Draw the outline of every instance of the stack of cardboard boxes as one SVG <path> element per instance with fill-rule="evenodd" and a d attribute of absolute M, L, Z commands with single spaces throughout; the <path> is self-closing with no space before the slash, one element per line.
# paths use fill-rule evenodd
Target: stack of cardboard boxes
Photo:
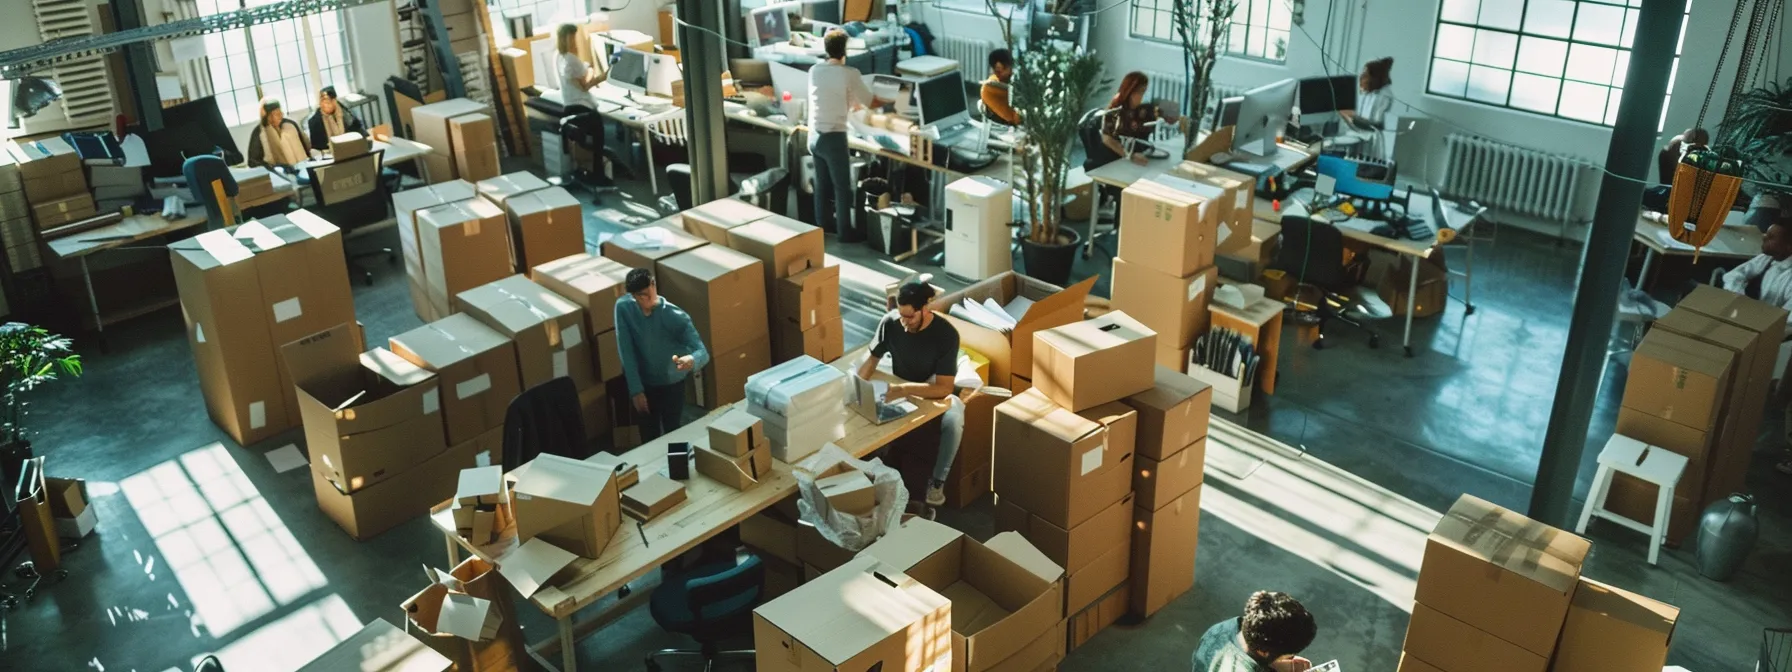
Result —
<path fill-rule="evenodd" d="M 582 208 L 579 201 L 563 188 L 551 185 L 529 173 L 519 172 L 479 181 L 475 186 L 479 194 L 499 207 L 507 214 L 513 248 L 513 271 L 533 275 L 531 268 L 565 257 L 585 252 Z"/>
<path fill-rule="evenodd" d="M 1687 469 L 1677 485 L 1666 538 L 1673 543 L 1684 542 L 1706 504 L 1742 490 L 1770 388 L 1787 317 L 1784 309 L 1702 284 L 1659 321 L 1635 350 L 1615 429 L 1617 433 L 1688 457 Z M 1646 524 L 1655 519 L 1656 486 L 1621 473 L 1614 476 L 1605 508 Z"/>
<path fill-rule="evenodd" d="M 279 347 L 343 323 L 353 324 L 355 316 L 339 228 L 307 211 L 302 210 L 247 223 L 231 231 L 212 231 L 169 245 L 178 292 L 207 408 L 212 420 L 240 444 L 249 445 L 299 424 L 300 412 L 293 384 Z"/>
<path fill-rule="evenodd" d="M 39 140 L 8 143 L 6 149 L 18 167 L 22 190 L 36 228 L 41 231 L 92 217 L 96 214 L 96 206 L 83 170 L 83 163 L 73 147 L 59 137 Z"/>
<path fill-rule="evenodd" d="M 422 318 L 429 321 L 453 314 L 459 307 L 454 300 L 461 293 L 513 274 L 510 240 L 505 213 L 489 201 L 473 198 L 419 210 L 416 214 L 420 254 L 425 275 L 424 286 L 428 301 L 428 314 Z"/>
<path fill-rule="evenodd" d="M 32 212 L 25 195 L 23 177 L 10 143 L 0 144 L 0 245 L 4 245 L 7 267 L 15 274 L 36 269 L 42 265 L 37 232 L 31 220 Z"/>
<path fill-rule="evenodd" d="M 472 182 L 498 176 L 496 129 L 488 105 L 469 99 L 457 98 L 411 108 L 410 112 L 414 139 L 430 147 L 431 151 L 422 158 L 430 183 L 438 183 L 458 178 Z"/>
<path fill-rule="evenodd" d="M 686 210 L 679 215 L 684 231 L 700 239 L 748 254 L 763 262 L 770 314 L 768 324 L 773 364 L 806 355 L 828 363 L 843 354 L 843 323 L 839 302 L 839 268 L 825 265 L 823 240 L 820 229 L 728 197 Z"/>
<path fill-rule="evenodd" d="M 1114 312 L 1095 320 L 1077 322 L 1033 334 L 1034 387 L 995 407 L 994 489 L 997 496 L 995 523 L 997 531 L 1018 531 L 1066 571 L 1065 610 L 1071 621 L 1068 647 L 1073 648 L 1100 627 L 1079 627 L 1078 621 L 1092 618 L 1086 613 L 1122 590 L 1130 572 L 1134 495 L 1132 487 L 1139 412 L 1118 401 L 1154 388 L 1153 363 L 1156 335 L 1124 313 Z"/>
<path fill-rule="evenodd" d="M 1189 347 L 1196 337 L 1206 332 L 1209 322 L 1208 305 L 1219 280 L 1214 264 L 1217 246 L 1231 198 L 1221 190 L 1166 174 L 1137 182 L 1122 192 L 1122 220 L 1119 253 L 1112 264 L 1112 306 L 1127 313 L 1160 334 L 1154 361 L 1179 372 L 1186 371 Z"/>
<path fill-rule="evenodd" d="M 1155 369 L 1153 388 L 1124 399 L 1138 414 L 1132 482 L 1135 493 L 1133 519 L 1130 606 L 1133 613 L 1147 618 L 1193 586 L 1199 526 L 1201 493 L 1212 390 L 1208 385 L 1159 364 Z"/>
<path fill-rule="evenodd" d="M 623 425 L 626 416 L 613 418 L 607 396 L 626 397 L 627 395 L 608 392 L 608 383 L 622 380 L 623 372 L 615 327 L 616 304 L 624 297 L 626 276 L 630 269 L 612 260 L 581 252 L 537 266 L 531 272 L 536 282 L 583 308 L 586 316 L 586 332 L 591 342 L 596 377 L 602 384 L 581 392 L 580 401 L 585 414 L 587 435 L 594 439 L 612 424 Z"/>
<path fill-rule="evenodd" d="M 700 406 L 715 407 L 743 399 L 746 378 L 771 366 L 764 264 L 756 258 L 720 245 L 705 245 L 657 260 L 655 277 L 660 293 L 689 314 L 701 338 L 710 351 L 711 361 L 691 378 Z"/>
<path fill-rule="evenodd" d="M 426 270 L 418 235 L 418 213 L 429 208 L 476 198 L 477 193 L 473 184 L 462 180 L 450 180 L 433 185 L 401 191 L 393 194 L 393 207 L 413 305 L 419 318 L 427 322 L 438 318 L 429 298 Z"/>
<path fill-rule="evenodd" d="M 1034 346 L 1033 337 L 1036 332 L 1083 320 L 1085 301 L 1097 278 L 1092 277 L 1065 289 L 1012 271 L 1006 271 L 955 292 L 938 296 L 935 300 L 936 311 L 958 331 L 961 346 L 988 358 L 990 372 L 987 383 L 1019 393 L 1031 387 L 1033 378 Z M 992 302 L 999 306 L 1007 306 L 1018 299 L 1026 299 L 1029 304 L 1011 329 L 995 329 L 952 314 L 952 309 L 966 299 L 977 303 Z"/>
<path fill-rule="evenodd" d="M 1257 283 L 1261 272 L 1273 261 L 1279 247 L 1280 225 L 1255 219 L 1255 178 L 1203 162 L 1184 161 L 1168 173 L 1194 184 L 1195 193 L 1216 201 L 1219 209 L 1219 222 L 1216 228 L 1215 265 L 1220 275 L 1245 282 Z M 1168 182 L 1180 188 L 1189 188 L 1185 182 Z"/>
<path fill-rule="evenodd" d="M 591 342 L 585 335 L 585 313 L 576 304 L 520 275 L 514 275 L 465 291 L 454 298 L 460 309 L 511 340 L 515 346 L 520 388 L 525 391 L 556 378 L 568 377 L 581 392 L 597 386 L 596 366 L 593 362 Z"/>
<path fill-rule="evenodd" d="M 502 427 L 510 402 L 521 391 L 515 344 L 511 339 L 469 315 L 456 314 L 392 337 L 387 344 L 391 351 L 417 367 L 434 373 L 439 381 L 441 406 L 447 445 L 459 445 Z"/>

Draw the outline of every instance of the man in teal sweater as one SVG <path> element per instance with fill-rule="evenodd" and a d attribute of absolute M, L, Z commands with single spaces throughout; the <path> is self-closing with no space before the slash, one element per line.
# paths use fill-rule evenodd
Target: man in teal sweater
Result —
<path fill-rule="evenodd" d="M 624 286 L 629 295 L 618 299 L 614 310 L 619 353 L 633 407 L 641 418 L 641 440 L 650 441 L 681 426 L 684 404 L 683 384 L 690 371 L 706 366 L 710 357 L 687 313 L 659 295 L 651 270 L 634 268 L 626 277 Z"/>

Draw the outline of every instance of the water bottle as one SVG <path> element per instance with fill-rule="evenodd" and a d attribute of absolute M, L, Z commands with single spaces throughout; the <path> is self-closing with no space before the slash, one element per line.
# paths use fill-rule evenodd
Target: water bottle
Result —
<path fill-rule="evenodd" d="M 1755 544 L 1759 533 L 1756 504 L 1752 496 L 1744 494 L 1734 494 L 1725 499 L 1715 502 L 1705 510 L 1700 519 L 1695 548 L 1700 573 L 1711 580 L 1726 581 L 1740 568 Z"/>

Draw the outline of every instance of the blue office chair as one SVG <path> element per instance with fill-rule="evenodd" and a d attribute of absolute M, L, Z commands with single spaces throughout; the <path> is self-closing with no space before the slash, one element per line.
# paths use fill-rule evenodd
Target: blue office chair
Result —
<path fill-rule="evenodd" d="M 754 650 L 719 650 L 720 641 L 751 637 L 753 609 L 760 603 L 764 574 L 764 565 L 758 556 L 750 553 L 736 561 L 723 561 L 702 565 L 686 571 L 667 575 L 651 597 L 650 613 L 655 622 L 664 630 L 690 636 L 699 642 L 700 649 L 664 649 L 650 655 L 645 661 L 647 672 L 659 672 L 662 668 L 658 659 L 672 657 L 698 657 L 704 661 L 705 672 L 712 670 L 718 658 L 753 659 Z"/>

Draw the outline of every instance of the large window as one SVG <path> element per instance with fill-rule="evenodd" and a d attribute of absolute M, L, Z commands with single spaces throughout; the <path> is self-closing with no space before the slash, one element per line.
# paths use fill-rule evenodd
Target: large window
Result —
<path fill-rule="evenodd" d="M 1222 50 L 1224 54 L 1254 58 L 1284 63 L 1291 27 L 1291 17 L 1286 0 L 1239 0 Z M 1180 39 L 1176 31 L 1173 9 L 1176 3 L 1194 2 L 1201 5 L 1201 0 L 1133 0 L 1131 35 L 1147 39 L 1179 43 Z"/>
<path fill-rule="evenodd" d="M 329 12 L 257 25 L 244 30 L 232 30 L 204 35 L 213 89 L 226 123 L 234 125 L 254 122 L 258 117 L 258 101 L 265 96 L 280 97 L 288 113 L 313 107 L 318 88 L 331 84 L 343 91 L 355 91 L 344 29 L 338 12 Z M 207 15 L 280 2 L 284 0 L 197 0 L 200 12 Z"/>
<path fill-rule="evenodd" d="M 1443 0 L 1427 89 L 1433 94 L 1604 125 L 1615 122 L 1628 66 L 1641 0 Z M 1671 92 L 1679 61 L 1678 45 L 1668 87 Z M 1683 16 L 1680 39 L 1683 44 L 1686 21 Z"/>
<path fill-rule="evenodd" d="M 494 19 L 498 19 L 521 15 L 527 13 L 532 17 L 534 32 L 539 34 L 551 31 L 556 24 L 564 22 L 584 23 L 584 16 L 588 13 L 586 0 L 496 0 L 493 15 Z"/>

